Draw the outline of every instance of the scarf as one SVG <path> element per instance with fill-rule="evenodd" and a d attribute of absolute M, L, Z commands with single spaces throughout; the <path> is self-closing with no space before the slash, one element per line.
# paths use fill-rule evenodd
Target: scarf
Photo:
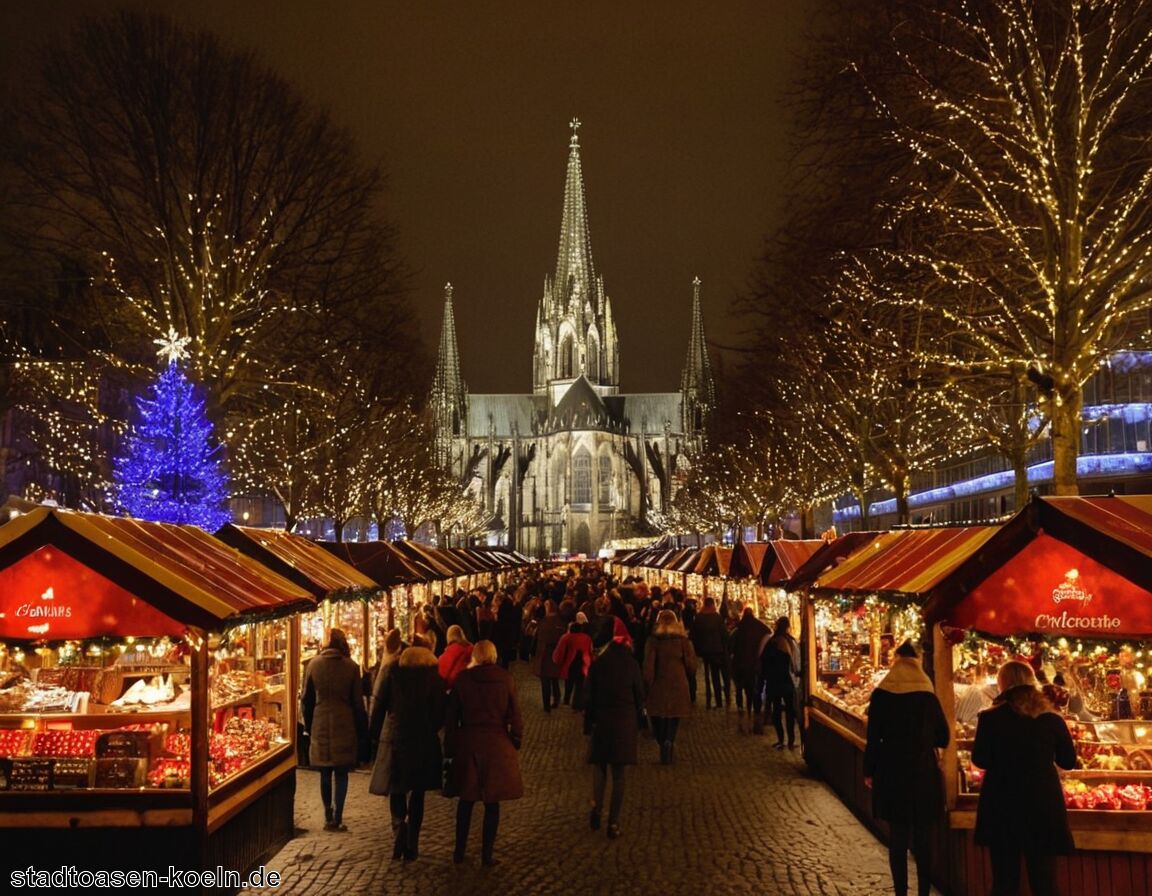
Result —
<path fill-rule="evenodd" d="M 887 674 L 877 687 L 890 693 L 901 694 L 920 692 L 934 693 L 933 685 L 921 666 L 919 659 L 910 657 L 897 657 Z"/>

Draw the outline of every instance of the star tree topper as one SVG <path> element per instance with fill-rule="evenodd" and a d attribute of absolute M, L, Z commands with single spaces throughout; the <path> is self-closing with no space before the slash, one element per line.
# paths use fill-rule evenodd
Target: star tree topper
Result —
<path fill-rule="evenodd" d="M 178 332 L 174 327 L 170 327 L 166 335 L 154 340 L 154 344 L 161 346 L 157 356 L 167 359 L 169 364 L 189 358 L 187 347 L 192 338 L 188 336 L 180 336 Z"/>

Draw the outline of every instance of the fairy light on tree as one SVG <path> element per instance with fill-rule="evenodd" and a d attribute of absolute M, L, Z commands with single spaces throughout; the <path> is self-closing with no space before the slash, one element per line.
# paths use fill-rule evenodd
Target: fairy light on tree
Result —
<path fill-rule="evenodd" d="M 205 415 L 205 403 L 179 366 L 187 356 L 187 338 L 170 329 L 167 338 L 156 341 L 161 347 L 160 355 L 167 363 L 149 396 L 137 399 L 139 422 L 129 433 L 123 453 L 115 459 L 114 476 L 118 504 L 129 515 L 142 520 L 195 525 L 213 532 L 232 519 L 227 507 L 228 479 L 220 457 L 220 447 L 214 438 L 212 425 Z"/>

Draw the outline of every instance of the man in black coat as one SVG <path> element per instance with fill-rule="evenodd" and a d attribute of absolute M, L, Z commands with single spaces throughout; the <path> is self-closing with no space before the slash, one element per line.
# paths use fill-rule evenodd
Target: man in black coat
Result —
<path fill-rule="evenodd" d="M 732 676 L 736 684 L 738 705 L 742 704 L 740 724 L 743 728 L 744 712 L 751 713 L 752 733 L 761 734 L 763 730 L 761 715 L 762 702 L 760 677 L 761 665 L 761 653 L 771 634 L 767 626 L 756 617 L 751 607 L 746 607 L 732 635 Z"/>
<path fill-rule="evenodd" d="M 700 613 L 696 614 L 691 628 L 690 635 L 696 653 L 704 663 L 704 674 L 706 698 L 706 708 L 720 707 L 722 694 L 724 707 L 730 705 L 731 687 L 726 644 L 727 635 L 723 620 L 717 611 L 714 599 L 710 596 L 704 600 Z"/>
<path fill-rule="evenodd" d="M 926 896 L 930 893 L 931 827 L 944 813 L 944 796 L 936 749 L 946 747 L 950 738 L 949 727 L 930 680 L 922 668 L 914 646 L 906 640 L 896 651 L 896 657 L 889 672 L 873 692 L 869 700 L 867 739 L 864 760 L 865 783 L 873 792 L 873 814 L 890 825 L 889 861 L 895 892 L 904 895 L 908 888 L 907 853 L 911 846 L 917 870 L 918 894 Z"/>

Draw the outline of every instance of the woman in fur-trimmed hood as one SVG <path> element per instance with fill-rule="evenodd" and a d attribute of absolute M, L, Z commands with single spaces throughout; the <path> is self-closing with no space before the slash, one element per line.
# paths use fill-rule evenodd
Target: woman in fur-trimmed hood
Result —
<path fill-rule="evenodd" d="M 418 855 L 419 836 L 423 818 L 425 790 L 438 790 L 441 786 L 442 756 L 439 732 L 444 723 L 446 698 L 444 681 L 439 675 L 436 656 L 428 647 L 414 646 L 404 650 L 383 679 L 372 720 L 373 734 L 379 733 L 379 744 L 370 788 L 371 792 L 389 796 L 394 840 L 393 858 L 415 859 Z"/>
<path fill-rule="evenodd" d="M 652 635 L 647 641 L 643 670 L 647 695 L 646 704 L 652 723 L 653 734 L 660 747 L 662 764 L 670 764 L 680 718 L 687 716 L 691 713 L 689 678 L 696 675 L 696 654 L 681 622 L 672 610 L 661 610 L 657 616 Z"/>
<path fill-rule="evenodd" d="M 1012 660 L 1002 667 L 997 677 L 1001 693 L 991 708 L 979 714 L 971 763 L 985 772 L 978 805 L 975 841 L 990 848 L 994 892 L 1015 893 L 1019 888 L 1021 857 L 1026 859 L 1031 890 L 1036 894 L 1055 894 L 1055 856 L 1072 853 L 1073 843 L 1057 767 L 1075 769 L 1078 757 L 1066 724 L 1037 687 L 1034 672 L 1029 664 Z"/>
<path fill-rule="evenodd" d="M 911 847 L 915 861 L 919 895 L 926 896 L 930 891 L 931 845 L 931 825 L 944 814 L 944 794 L 936 750 L 947 746 L 950 738 L 949 727 L 932 685 L 911 642 L 905 641 L 897 650 L 892 667 L 870 697 L 864 767 L 865 783 L 872 788 L 874 816 L 890 824 L 889 861 L 895 892 L 903 895 L 908 889 L 907 854 Z"/>

